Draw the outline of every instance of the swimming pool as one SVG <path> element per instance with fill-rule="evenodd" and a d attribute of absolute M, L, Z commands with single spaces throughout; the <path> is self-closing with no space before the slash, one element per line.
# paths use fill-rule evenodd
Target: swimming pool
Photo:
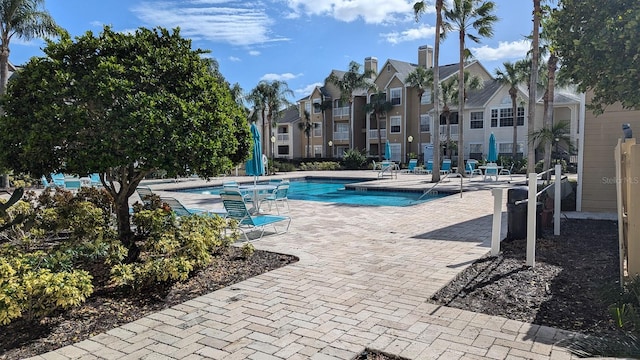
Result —
<path fill-rule="evenodd" d="M 446 196 L 449 194 L 430 194 L 421 199 L 422 192 L 406 191 L 374 190 L 361 187 L 354 188 L 345 188 L 345 186 L 369 180 L 357 179 L 336 179 L 314 178 L 302 178 L 298 179 L 290 179 L 291 183 L 288 194 L 288 198 L 294 200 L 300 200 L 324 202 L 343 204 L 369 206 L 410 206 Z M 185 192 L 202 194 L 217 195 L 222 189 L 221 185 L 214 187 L 186 189 L 179 190 Z"/>

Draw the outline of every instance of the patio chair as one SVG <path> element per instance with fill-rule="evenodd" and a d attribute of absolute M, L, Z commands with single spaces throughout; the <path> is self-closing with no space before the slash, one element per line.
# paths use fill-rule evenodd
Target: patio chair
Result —
<path fill-rule="evenodd" d="M 279 210 L 278 203 L 286 204 L 287 208 L 287 211 L 290 211 L 288 200 L 288 192 L 290 185 L 289 180 L 283 180 L 277 185 L 276 189 L 274 189 L 272 193 L 265 197 L 262 201 L 268 202 L 269 206 L 269 211 L 271 211 L 271 205 L 274 204 L 276 208 L 277 214 L 280 214 Z"/>
<path fill-rule="evenodd" d="M 291 222 L 291 218 L 287 216 L 275 215 L 253 215 L 251 214 L 243 197 L 240 192 L 232 191 L 223 191 L 220 195 L 227 214 L 226 218 L 236 220 L 238 223 L 238 228 L 242 231 L 244 236 L 247 241 L 251 241 L 246 233 L 256 230 L 260 231 L 259 240 L 263 237 L 265 230 L 265 226 L 270 225 L 274 225 L 274 230 L 278 233 L 275 224 L 280 222 L 287 221 L 287 226 L 284 232 L 288 231 Z"/>
<path fill-rule="evenodd" d="M 168 205 L 177 217 L 183 216 L 196 215 L 217 215 L 223 217 L 226 215 L 226 212 L 220 210 L 214 209 L 209 210 L 193 208 L 188 208 L 185 206 L 178 200 L 172 197 L 160 197 L 161 202 Z"/>
<path fill-rule="evenodd" d="M 401 171 L 403 173 L 415 173 L 415 169 L 417 165 L 418 160 L 416 159 L 410 159 L 408 164 L 408 168 Z"/>
<path fill-rule="evenodd" d="M 150 197 L 154 195 L 152 191 L 149 187 L 141 186 L 137 186 L 136 190 L 140 198 L 144 205 L 149 205 L 151 204 Z"/>
<path fill-rule="evenodd" d="M 89 174 L 90 184 L 92 186 L 97 187 L 101 187 L 103 186 L 101 181 L 100 179 L 100 175 L 97 173 L 91 173 L 93 174 Z"/>
<path fill-rule="evenodd" d="M 514 164 L 511 164 L 510 168 L 508 169 L 504 168 L 500 169 L 499 174 L 500 175 L 509 175 L 511 181 L 512 180 L 513 180 L 512 176 L 512 172 L 513 170 Z"/>
<path fill-rule="evenodd" d="M 60 173 L 53 173 L 49 174 L 51 175 L 52 182 L 54 186 L 62 188 L 66 188 L 65 179 L 65 178 L 64 174 Z"/>
<path fill-rule="evenodd" d="M 499 170 L 499 169 L 496 163 L 487 163 L 484 173 L 484 176 L 483 181 L 486 181 L 488 177 L 489 178 L 494 177 L 496 182 L 497 180 L 498 182 Z"/>
<path fill-rule="evenodd" d="M 451 159 L 445 159 L 442 161 L 442 165 L 440 170 L 440 174 L 443 175 L 451 173 L 452 168 L 450 167 L 452 166 Z"/>
<path fill-rule="evenodd" d="M 472 177 L 477 174 L 482 176 L 483 175 L 482 170 L 476 167 L 477 165 L 477 160 L 471 159 L 467 160 L 467 164 L 465 170 L 466 174 L 471 176 Z"/>
<path fill-rule="evenodd" d="M 383 161 L 381 164 L 380 169 L 378 172 L 378 178 L 382 178 L 386 176 L 388 176 L 392 178 L 397 178 L 397 175 L 398 165 L 396 164 L 392 161 Z"/>

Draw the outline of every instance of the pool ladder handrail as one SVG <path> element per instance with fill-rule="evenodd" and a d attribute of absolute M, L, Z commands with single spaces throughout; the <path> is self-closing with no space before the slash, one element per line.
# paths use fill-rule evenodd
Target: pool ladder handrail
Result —
<path fill-rule="evenodd" d="M 462 177 L 460 174 L 456 173 L 447 173 L 442 177 L 441 177 L 439 181 L 434 184 L 430 189 L 426 191 L 419 197 L 417 201 L 421 200 L 421 199 L 433 191 L 436 187 L 439 184 L 445 179 L 449 177 L 449 175 L 453 174 L 454 175 L 461 178 L 461 187 L 460 192 L 462 197 Z"/>

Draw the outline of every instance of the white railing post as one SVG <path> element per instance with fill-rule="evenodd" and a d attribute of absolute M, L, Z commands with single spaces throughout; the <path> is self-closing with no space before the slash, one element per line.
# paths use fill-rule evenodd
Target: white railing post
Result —
<path fill-rule="evenodd" d="M 492 194 L 494 198 L 493 225 L 492 223 L 491 253 L 492 257 L 496 255 L 500 252 L 501 223 L 502 205 L 503 189 L 493 188 L 492 190 Z"/>
<path fill-rule="evenodd" d="M 537 173 L 530 173 L 528 179 L 528 192 L 527 215 L 527 240 L 526 261 L 526 265 L 533 267 L 535 266 L 535 250 L 536 234 L 537 190 Z"/>
<path fill-rule="evenodd" d="M 555 168 L 555 185 L 554 189 L 555 193 L 554 200 L 554 235 L 560 235 L 560 227 L 561 205 L 561 165 L 556 163 Z"/>

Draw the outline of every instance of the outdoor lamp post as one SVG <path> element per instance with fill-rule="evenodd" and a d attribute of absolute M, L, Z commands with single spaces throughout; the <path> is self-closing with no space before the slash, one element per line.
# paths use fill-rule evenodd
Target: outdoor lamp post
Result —
<path fill-rule="evenodd" d="M 558 146 L 560 139 L 556 137 L 554 140 L 555 140 L 555 146 L 556 160 L 556 164 L 560 163 L 559 162 L 559 157 Z"/>
<path fill-rule="evenodd" d="M 330 151 L 330 156 L 332 159 L 333 155 L 333 151 L 332 149 L 333 145 L 333 141 L 331 140 L 330 140 L 329 139 L 328 144 Z"/>
<path fill-rule="evenodd" d="M 271 141 L 272 147 L 271 145 L 272 154 L 271 165 L 273 168 L 273 164 L 275 156 L 275 148 L 276 136 L 274 135 L 272 135 L 270 139 Z"/>
<path fill-rule="evenodd" d="M 413 141 L 413 136 L 409 135 L 407 139 L 408 143 L 408 148 L 407 157 L 409 157 L 409 153 L 411 153 L 411 145 Z"/>

